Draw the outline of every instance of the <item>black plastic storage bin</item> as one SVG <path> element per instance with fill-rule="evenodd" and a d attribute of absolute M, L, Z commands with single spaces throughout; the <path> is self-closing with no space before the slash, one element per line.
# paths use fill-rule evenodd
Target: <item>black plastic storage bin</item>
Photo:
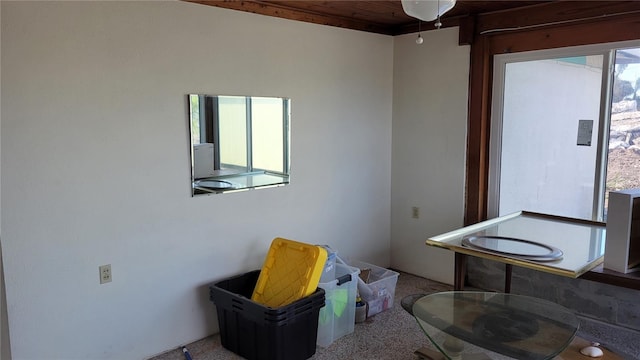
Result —
<path fill-rule="evenodd" d="M 319 312 L 325 303 L 325 293 L 323 289 L 319 288 L 311 295 L 279 308 L 271 308 L 250 300 L 261 270 L 256 270 L 247 273 L 226 279 L 210 285 L 210 300 L 216 305 L 221 339 L 223 347 L 249 360 L 300 360 L 307 359 L 315 354 Z"/>

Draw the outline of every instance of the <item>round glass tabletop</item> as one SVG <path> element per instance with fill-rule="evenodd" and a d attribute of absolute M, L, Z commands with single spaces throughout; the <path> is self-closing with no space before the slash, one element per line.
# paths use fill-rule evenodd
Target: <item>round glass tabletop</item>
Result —
<path fill-rule="evenodd" d="M 465 354 L 479 353 L 492 354 L 491 359 L 512 359 L 527 360 L 550 359 L 564 350 L 572 341 L 579 327 L 579 322 L 573 312 L 555 303 L 537 298 L 519 295 L 488 292 L 454 291 L 436 293 L 424 296 L 415 301 L 413 308 L 413 314 L 433 345 L 448 359 L 465 359 Z M 480 358 L 471 356 L 467 358 Z"/>

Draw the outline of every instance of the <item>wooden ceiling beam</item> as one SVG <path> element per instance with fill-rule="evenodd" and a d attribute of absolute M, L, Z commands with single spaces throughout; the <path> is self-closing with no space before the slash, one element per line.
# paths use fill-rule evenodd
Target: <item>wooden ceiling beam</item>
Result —
<path fill-rule="evenodd" d="M 626 15 L 640 16 L 640 1 L 615 1 L 611 0 L 581 1 L 562 0 L 518 1 L 506 1 L 458 0 L 454 8 L 442 16 L 442 27 L 451 27 L 460 26 L 460 44 L 470 44 L 475 35 L 497 33 L 507 31 L 524 31 L 549 26 L 559 26 L 574 22 L 600 21 L 605 17 Z M 293 20 L 394 36 L 421 31 L 435 30 L 434 22 L 421 22 L 404 14 L 400 0 L 327 0 L 323 1 L 309 0 L 294 1 L 242 0 L 182 0 L 189 2 Z"/>
<path fill-rule="evenodd" d="M 222 0 L 183 0 L 189 2 L 248 12 L 293 20 L 332 26 L 388 35 L 393 35 L 393 26 L 373 22 L 369 20 L 361 20 L 357 18 L 316 12 L 306 9 L 302 9 L 284 5 L 279 3 L 264 1 L 244 1 Z"/>
<path fill-rule="evenodd" d="M 565 26 L 574 23 L 583 23 L 600 21 L 607 17 L 635 14 L 640 17 L 640 1 L 555 1 L 506 10 L 480 14 L 477 16 L 476 33 L 480 35 L 510 31 L 527 31 L 538 27 Z"/>

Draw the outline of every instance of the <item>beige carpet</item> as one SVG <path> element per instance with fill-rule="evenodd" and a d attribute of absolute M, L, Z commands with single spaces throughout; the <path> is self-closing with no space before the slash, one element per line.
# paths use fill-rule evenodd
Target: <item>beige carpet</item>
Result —
<path fill-rule="evenodd" d="M 401 272 L 396 287 L 393 308 L 380 313 L 367 319 L 364 323 L 355 324 L 354 332 L 337 339 L 328 348 L 316 347 L 316 354 L 310 359 L 315 360 L 383 360 L 387 359 L 410 360 L 418 360 L 414 353 L 417 349 L 425 347 L 433 349 L 427 338 L 414 318 L 401 307 L 401 299 L 408 295 L 452 290 L 451 286 Z M 193 360 L 239 360 L 243 358 L 223 348 L 218 335 L 214 335 L 187 345 Z M 555 359 L 560 360 L 590 360 L 579 353 L 579 349 L 589 343 L 585 340 L 577 336 L 572 345 Z M 151 360 L 185 360 L 185 356 L 180 349 L 176 349 L 152 358 Z M 614 360 L 627 359 L 628 357 L 619 357 L 605 350 L 605 356 L 599 360 Z"/>
<path fill-rule="evenodd" d="M 400 302 L 404 296 L 419 293 L 427 293 L 451 290 L 451 286 L 401 272 L 396 287 L 393 308 L 380 313 L 367 319 L 364 323 L 355 324 L 354 332 L 335 341 L 328 348 L 316 347 L 316 354 L 310 359 L 315 360 L 356 359 L 360 360 L 375 359 L 402 359 L 415 360 L 414 350 L 427 345 L 428 340 L 421 330 L 416 320 L 401 307 Z M 215 335 L 187 345 L 193 360 L 238 360 L 243 358 L 223 348 L 220 342 L 219 336 Z M 152 360 L 185 360 L 184 356 L 180 348 L 152 358 Z"/>

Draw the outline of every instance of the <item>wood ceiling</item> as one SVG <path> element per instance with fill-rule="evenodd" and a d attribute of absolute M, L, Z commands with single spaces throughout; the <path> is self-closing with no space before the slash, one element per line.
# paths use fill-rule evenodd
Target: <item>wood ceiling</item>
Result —
<path fill-rule="evenodd" d="M 251 1 L 229 0 L 184 0 L 190 2 L 278 17 L 294 20 L 339 27 L 381 34 L 394 35 L 418 32 L 418 20 L 409 16 L 404 13 L 400 0 L 327 0 L 321 1 L 305 0 L 283 1 Z M 470 16 L 488 13 L 493 13 L 518 8 L 533 7 L 556 1 L 533 1 L 517 0 L 513 1 L 499 0 L 484 1 L 476 0 L 458 0 L 454 8 L 442 16 L 443 27 L 458 26 L 461 20 Z M 434 29 L 434 22 L 421 24 L 421 30 Z"/>

